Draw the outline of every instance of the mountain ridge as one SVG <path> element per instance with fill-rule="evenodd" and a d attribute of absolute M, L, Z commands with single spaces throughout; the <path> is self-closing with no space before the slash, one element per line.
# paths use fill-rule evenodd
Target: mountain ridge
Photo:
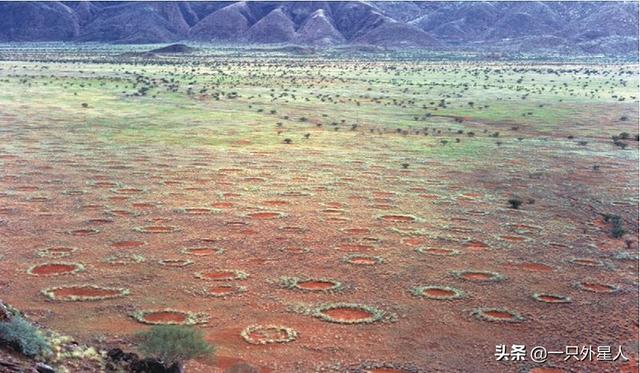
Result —
<path fill-rule="evenodd" d="M 294 2 L 133 2 L 61 1 L 55 2 L 0 2 L 0 42 L 74 41 L 137 44 L 191 41 L 218 43 L 298 44 L 304 46 L 371 45 L 394 49 L 411 48 L 446 49 L 485 47 L 520 51 L 551 50 L 560 52 L 573 51 L 587 53 L 622 54 L 636 53 L 638 45 L 638 4 L 634 2 L 574 2 L 570 3 L 537 1 L 519 2 L 377 2 L 355 1 L 332 2 L 324 1 Z"/>

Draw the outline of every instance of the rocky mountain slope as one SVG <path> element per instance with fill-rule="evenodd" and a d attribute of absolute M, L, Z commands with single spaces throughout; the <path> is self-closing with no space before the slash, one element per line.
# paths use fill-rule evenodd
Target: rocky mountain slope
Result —
<path fill-rule="evenodd" d="M 469 49 L 512 50 L 519 51 L 552 50 L 564 52 L 619 54 L 634 53 L 638 47 L 638 2 L 370 2 L 356 1 L 334 2 L 319 1 L 299 2 L 108 2 L 90 1 L 64 2 L 0 2 L 0 42 L 43 41 L 66 41 L 128 43 L 162 43 L 183 40 L 220 43 L 282 43 L 321 46 L 348 44 L 367 44 L 390 48 Z"/>

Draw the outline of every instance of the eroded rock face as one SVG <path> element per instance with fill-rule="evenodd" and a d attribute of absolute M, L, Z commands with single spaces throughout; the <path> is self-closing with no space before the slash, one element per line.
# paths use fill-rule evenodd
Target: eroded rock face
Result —
<path fill-rule="evenodd" d="M 43 363 L 38 363 L 35 368 L 38 373 L 56 373 L 56 370 L 50 366 Z"/>
<path fill-rule="evenodd" d="M 9 311 L 6 305 L 0 299 L 0 322 L 8 321 L 9 320 L 11 316 Z"/>
<path fill-rule="evenodd" d="M 138 355 L 134 353 L 128 353 L 119 348 L 113 348 L 108 351 L 107 354 L 109 361 L 106 365 L 108 371 L 120 371 L 124 369 L 131 372 L 140 373 L 180 373 L 183 371 L 180 365 L 176 363 L 167 367 L 164 363 L 157 359 L 153 358 L 146 358 L 140 359 Z"/>

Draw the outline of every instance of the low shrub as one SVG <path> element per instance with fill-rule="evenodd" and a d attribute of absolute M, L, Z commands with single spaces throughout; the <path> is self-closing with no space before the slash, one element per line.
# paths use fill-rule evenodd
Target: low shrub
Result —
<path fill-rule="evenodd" d="M 17 315 L 11 317 L 8 321 L 0 322 L 0 339 L 18 351 L 27 356 L 31 357 L 47 355 L 51 350 L 50 346 L 40 330 L 23 318 Z"/>
<path fill-rule="evenodd" d="M 159 325 L 153 327 L 148 331 L 137 334 L 140 339 L 139 351 L 147 356 L 154 357 L 163 362 L 166 366 L 179 365 L 188 360 L 196 358 L 209 356 L 214 352 L 214 348 L 209 343 L 205 341 L 203 332 L 193 327 L 172 325 Z"/>

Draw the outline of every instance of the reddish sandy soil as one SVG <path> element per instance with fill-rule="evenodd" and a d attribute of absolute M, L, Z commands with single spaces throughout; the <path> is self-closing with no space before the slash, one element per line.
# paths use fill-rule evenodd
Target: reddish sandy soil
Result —
<path fill-rule="evenodd" d="M 637 254 L 637 165 L 630 159 L 605 160 L 599 174 L 590 171 L 593 160 L 576 157 L 554 157 L 550 149 L 532 153 L 516 151 L 473 169 L 460 168 L 447 161 L 425 160 L 403 171 L 392 158 L 404 149 L 366 143 L 347 159 L 338 159 L 330 152 L 290 148 L 256 155 L 241 148 L 218 150 L 148 145 L 113 147 L 89 136 L 60 137 L 55 123 L 33 134 L 26 123 L 16 121 L 10 128 L 11 147 L 1 145 L 0 210 L 0 287 L 3 299 L 45 325 L 88 342 L 105 335 L 109 345 L 131 347 L 130 336 L 149 327 L 128 316 L 134 311 L 170 309 L 205 313 L 211 318 L 200 326 L 217 349 L 217 359 L 189 362 L 189 372 L 213 372 L 244 360 L 266 372 L 340 372 L 367 363 L 411 367 L 424 372 L 559 372 L 630 372 L 635 363 L 563 361 L 553 356 L 547 364 L 495 360 L 496 344 L 522 344 L 558 350 L 568 345 L 622 345 L 626 356 L 637 360 L 638 261 L 619 259 L 617 253 Z M 384 311 L 385 319 L 369 324 L 335 324 L 299 311 L 301 304 L 311 309 L 325 303 L 357 303 Z M 50 302 L 40 293 L 43 288 L 81 284 L 130 288 L 128 297 L 88 302 Z M 286 326 L 298 332 L 297 340 L 288 343 L 257 345 L 246 343 L 239 333 L 254 324 Z M 622 215 L 631 233 L 629 241 L 610 237 L 610 229 L 592 203 L 596 194 Z M 461 289 L 467 296 L 453 300 L 430 299 L 410 294 L 415 286 L 437 286 Z M 516 311 L 524 320 L 520 322 L 489 322 L 472 315 L 479 308 Z M 301 290 L 278 286 L 280 276 L 341 281 L 343 291 L 319 291 L 332 284 L 314 281 L 300 283 Z M 330 317 L 354 321 L 371 315 L 358 309 L 325 310 Z M 510 209 L 506 201 L 514 190 L 536 200 L 518 210 Z M 78 248 L 62 259 L 37 255 L 40 250 L 52 247 Z M 146 315 L 148 321 L 183 321 L 185 315 L 168 312 Z M 114 255 L 143 256 L 145 260 L 112 265 L 104 259 Z M 542 302 L 533 298 L 534 293 L 571 297 L 571 303 Z M 192 259 L 193 264 L 182 267 L 157 265 L 160 259 Z M 75 269 L 58 261 L 85 265 L 83 272 L 45 276 Z M 486 311 L 493 319 L 512 318 L 510 312 Z M 496 272 L 504 279 L 493 281 L 481 271 Z M 544 170 L 544 178 L 529 177 L 533 169 Z M 430 290 L 432 296 L 451 296 L 447 291 Z M 362 255 L 348 263 L 343 257 L 355 253 Z M 33 264 L 39 277 L 26 273 Z M 220 210 L 210 214 L 198 205 Z M 233 269 L 249 275 L 240 280 Z M 378 373 L 399 370 L 371 369 Z M 458 278 L 454 272 L 470 271 Z"/>

